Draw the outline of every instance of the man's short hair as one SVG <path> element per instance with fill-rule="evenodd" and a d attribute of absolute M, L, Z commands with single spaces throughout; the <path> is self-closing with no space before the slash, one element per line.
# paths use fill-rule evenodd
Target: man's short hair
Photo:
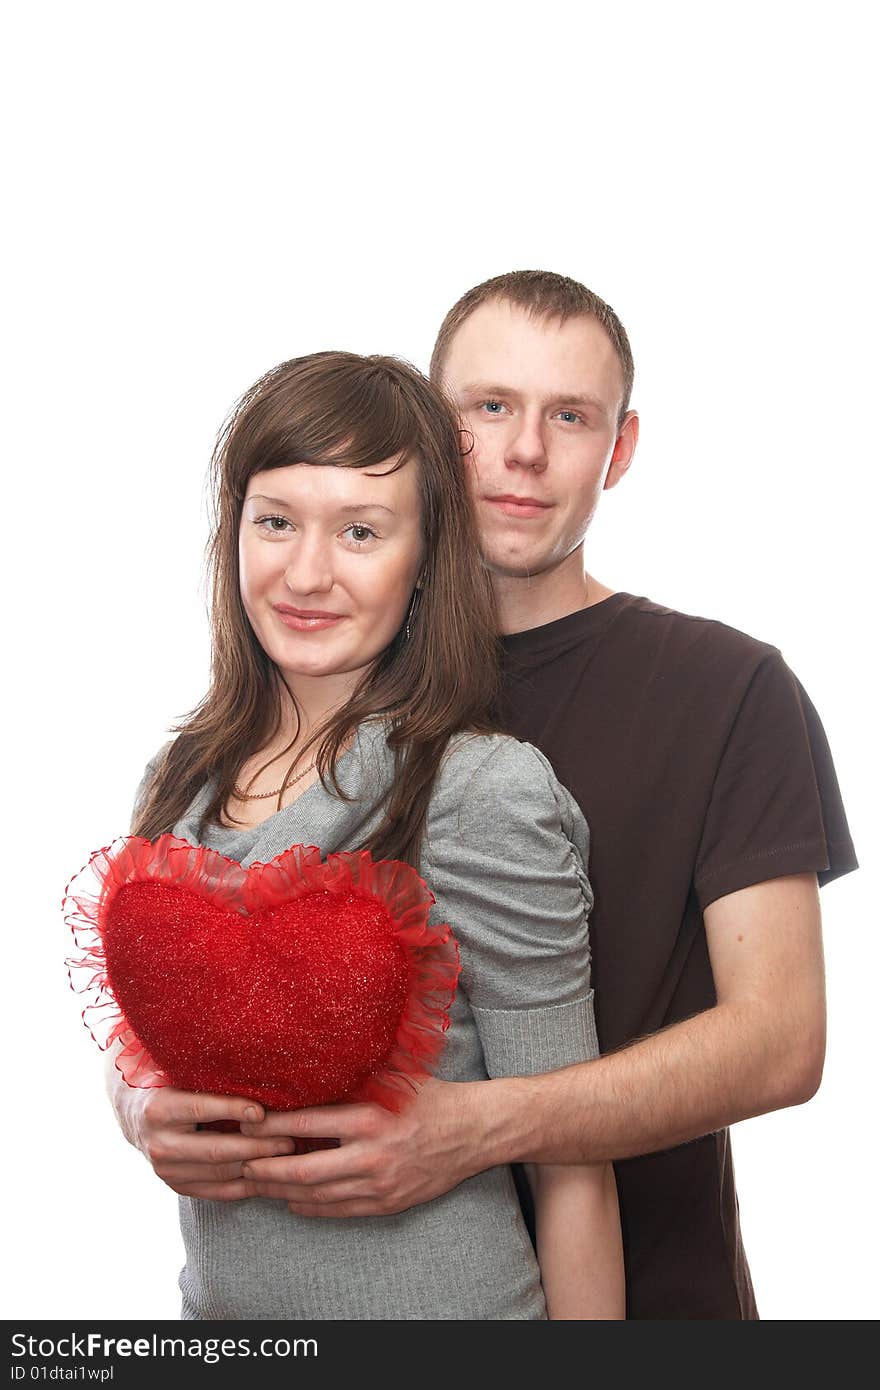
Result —
<path fill-rule="evenodd" d="M 568 277 L 545 271 L 514 271 L 494 277 L 467 291 L 448 312 L 440 328 L 431 358 L 430 377 L 438 384 L 442 377 L 443 367 L 452 339 L 465 320 L 485 302 L 503 300 L 523 309 L 533 317 L 558 319 L 561 324 L 571 317 L 583 315 L 594 317 L 608 334 L 622 368 L 623 394 L 618 423 L 622 422 L 629 406 L 634 377 L 633 356 L 626 331 L 614 310 L 584 285 Z"/>

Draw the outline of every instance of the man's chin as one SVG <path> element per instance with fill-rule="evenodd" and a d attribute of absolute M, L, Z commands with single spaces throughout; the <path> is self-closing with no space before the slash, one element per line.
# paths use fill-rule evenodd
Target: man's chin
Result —
<path fill-rule="evenodd" d="M 484 565 L 494 581 L 521 580 L 533 579 L 548 567 L 537 557 L 488 557 L 484 556 Z"/>

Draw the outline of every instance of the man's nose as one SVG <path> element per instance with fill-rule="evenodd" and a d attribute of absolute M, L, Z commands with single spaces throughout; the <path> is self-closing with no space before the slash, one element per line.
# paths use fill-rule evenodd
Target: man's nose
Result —
<path fill-rule="evenodd" d="M 543 472 L 547 466 L 547 455 L 541 420 L 523 415 L 517 422 L 517 428 L 510 438 L 505 453 L 505 465 L 510 468 L 528 468 L 537 472 Z"/>
<path fill-rule="evenodd" d="M 299 535 L 291 546 L 285 571 L 285 581 L 292 594 L 304 596 L 312 593 L 327 592 L 333 586 L 332 543 L 321 537 Z"/>

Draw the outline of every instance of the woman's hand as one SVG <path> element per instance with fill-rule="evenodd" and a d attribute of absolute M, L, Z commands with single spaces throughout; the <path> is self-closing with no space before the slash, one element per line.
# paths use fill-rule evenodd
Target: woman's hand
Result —
<path fill-rule="evenodd" d="M 324 1136 L 333 1136 L 340 1144 L 272 1162 L 248 1162 L 248 1194 L 284 1200 L 296 1215 L 333 1218 L 390 1215 L 434 1198 L 493 1163 L 491 1143 L 494 1108 L 490 1101 L 498 1082 L 460 1083 L 430 1080 L 421 1085 L 413 1101 L 398 1115 L 375 1104 L 347 1104 L 320 1106 L 293 1112 L 268 1112 L 262 1124 L 245 1123 L 245 1133 L 262 1136 L 293 1135 L 303 1150 Z"/>
<path fill-rule="evenodd" d="M 107 1088 L 118 1123 L 127 1140 L 144 1154 L 159 1178 L 180 1195 L 220 1201 L 236 1201 L 254 1195 L 253 1185 L 242 1179 L 242 1164 L 249 1159 L 275 1157 L 295 1152 L 295 1142 L 287 1137 L 255 1138 L 240 1134 L 197 1129 L 199 1125 L 219 1121 L 258 1122 L 266 1115 L 262 1106 L 243 1098 L 186 1092 L 169 1086 L 149 1089 L 130 1087 L 115 1066 L 115 1050 L 108 1055 L 106 1074 Z"/>

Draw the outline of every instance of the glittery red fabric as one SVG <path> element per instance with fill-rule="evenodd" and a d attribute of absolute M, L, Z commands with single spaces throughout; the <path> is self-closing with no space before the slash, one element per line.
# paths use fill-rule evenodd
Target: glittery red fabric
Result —
<path fill-rule="evenodd" d="M 79 949 L 68 962 L 73 987 L 92 995 L 82 1018 L 102 1048 L 118 1038 L 124 1044 L 116 1063 L 129 1084 L 143 1086 L 172 1084 L 187 1090 L 247 1096 L 275 1110 L 350 1099 L 373 1099 L 398 1110 L 440 1052 L 459 971 L 457 946 L 448 928 L 427 925 L 433 896 L 411 867 L 395 861 L 373 862 L 368 852 L 321 857 L 316 848 L 295 846 L 268 864 L 245 868 L 217 853 L 165 835 L 154 842 L 130 836 L 97 853 L 69 887 L 63 905 Z"/>

